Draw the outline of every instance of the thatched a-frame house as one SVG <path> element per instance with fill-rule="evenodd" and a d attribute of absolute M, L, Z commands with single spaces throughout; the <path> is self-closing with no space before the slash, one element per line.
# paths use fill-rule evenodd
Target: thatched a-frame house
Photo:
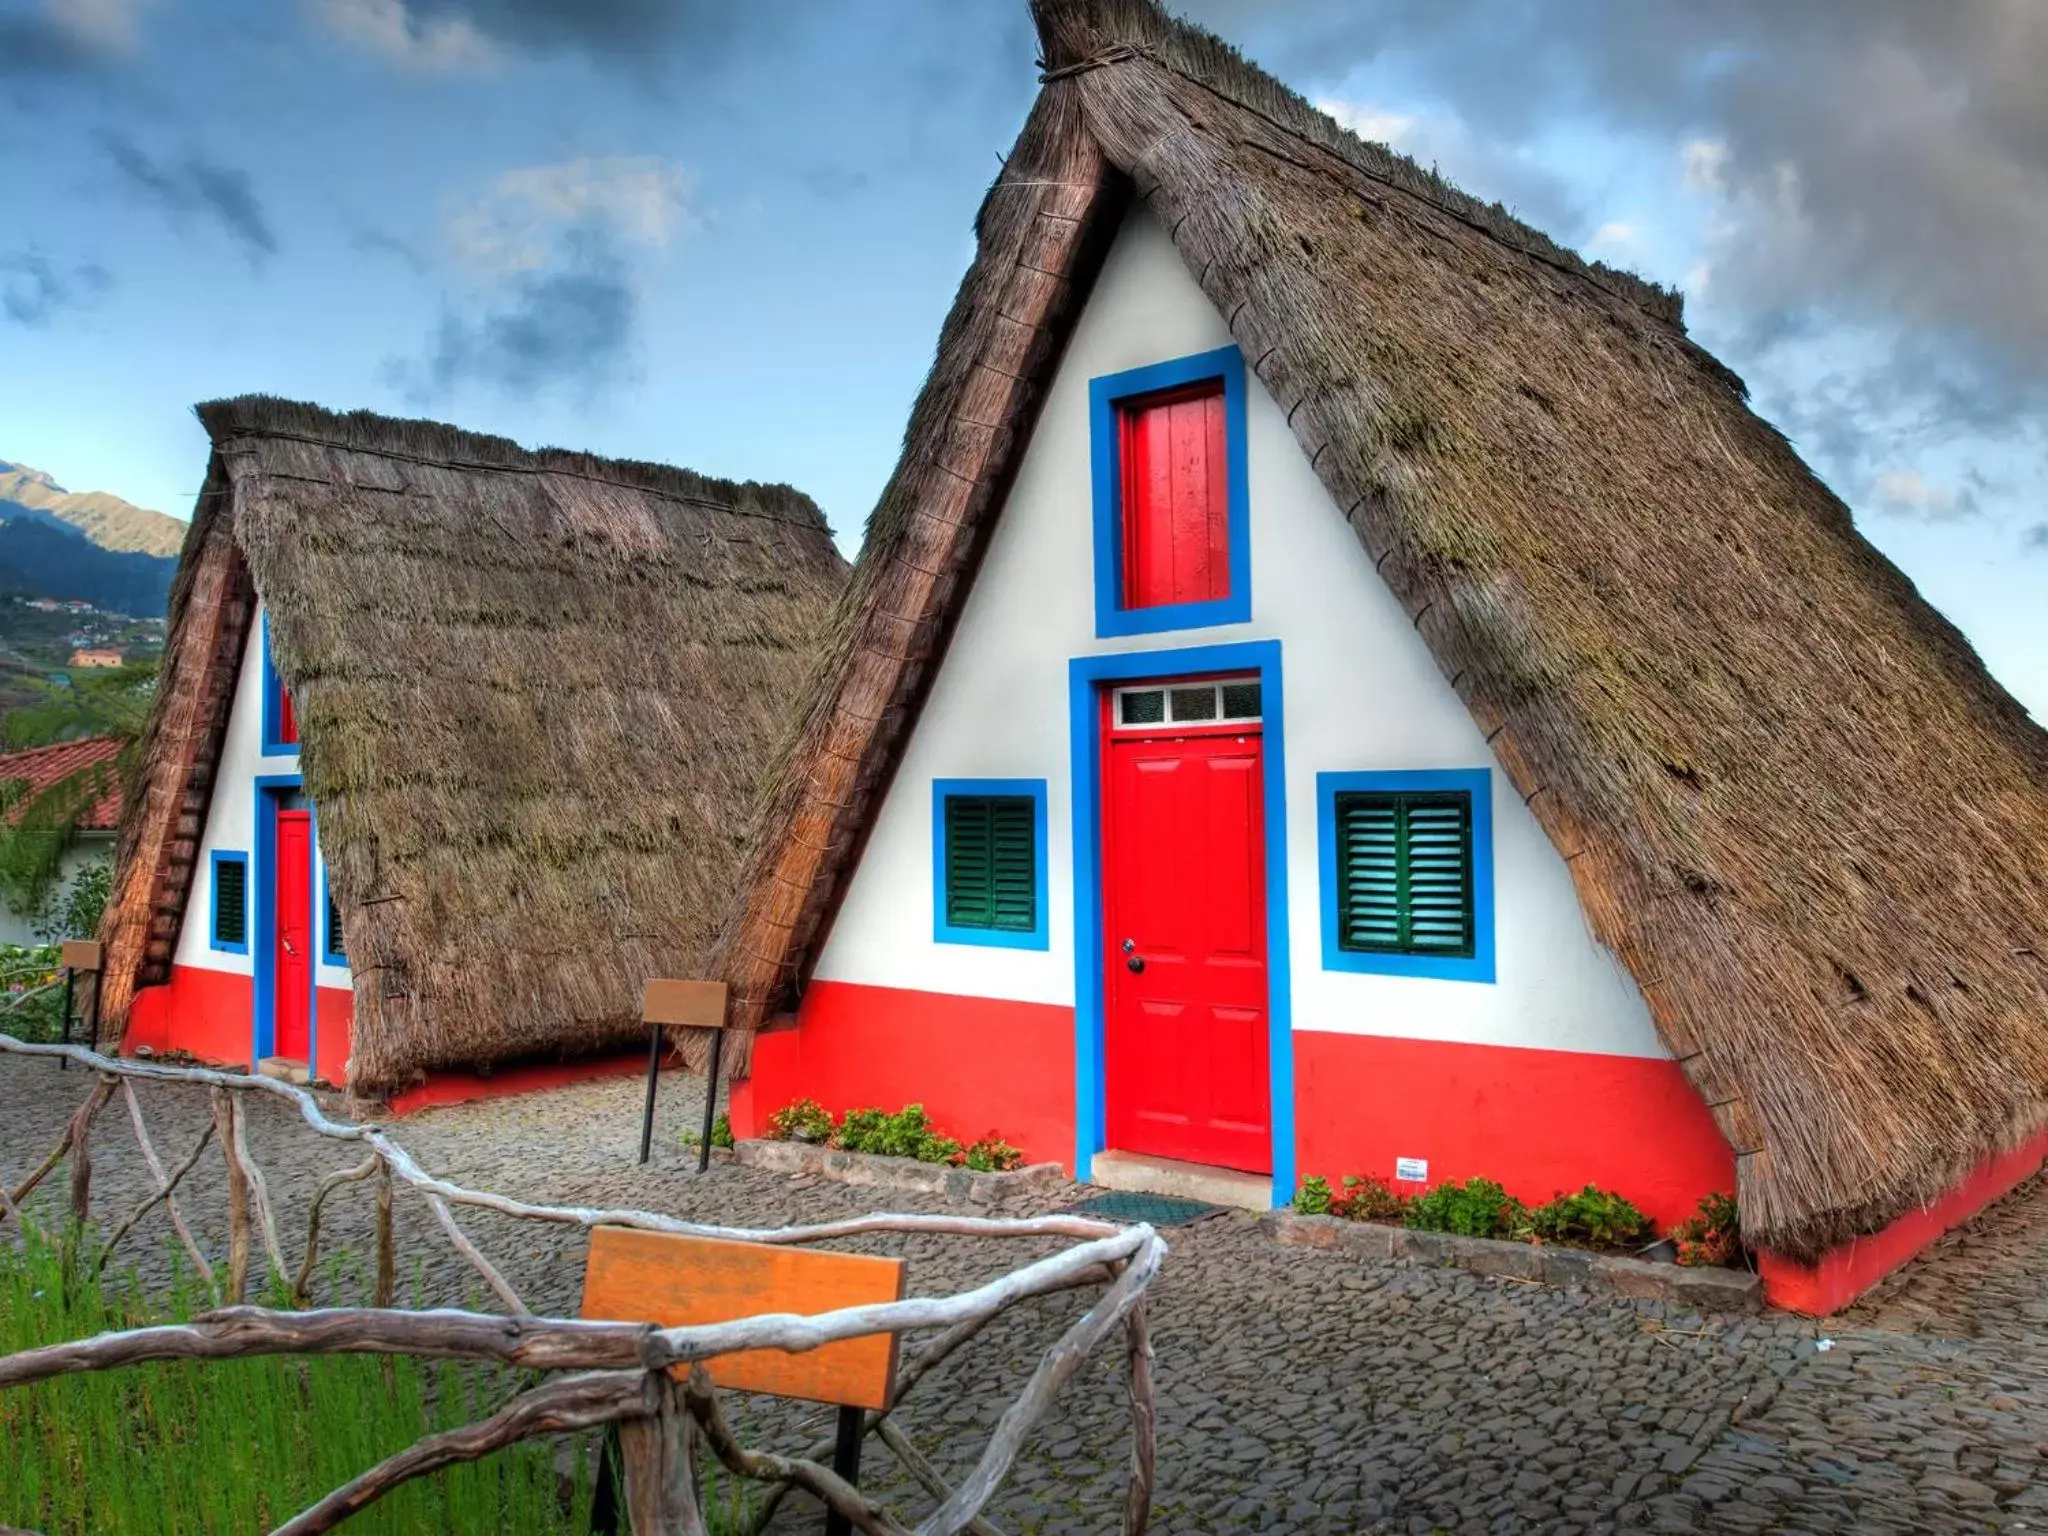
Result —
<path fill-rule="evenodd" d="M 739 1024 L 761 1029 L 741 1122 L 800 1092 L 833 1106 L 920 1099 L 963 1134 L 991 1126 L 1089 1173 L 1163 1156 L 1268 1175 L 1277 1201 L 1300 1176 L 1495 1177 L 1532 1200 L 1595 1178 L 1668 1220 L 1731 1184 L 1782 1300 L 1820 1306 L 1854 1291 L 2041 1159 L 2048 1120 L 2048 741 L 1683 327 L 1679 297 L 1585 260 L 1333 122 L 1215 39 L 1139 0 L 1034 0 L 1044 88 L 977 217 L 978 244 L 839 615 L 819 688 L 767 798 L 745 905 L 721 947 Z"/>
<path fill-rule="evenodd" d="M 108 1017 L 127 1024 L 127 1041 L 229 1061 L 285 1056 L 365 1092 L 404 1088 L 435 1072 L 586 1053 L 635 1037 L 644 978 L 700 974 L 743 858 L 744 819 L 846 574 L 818 508 L 790 487 L 714 480 L 678 469 L 541 450 L 436 425 L 251 397 L 200 406 L 214 448 L 172 594 L 170 636 L 139 778 L 123 819 L 115 895 L 106 917 Z"/>

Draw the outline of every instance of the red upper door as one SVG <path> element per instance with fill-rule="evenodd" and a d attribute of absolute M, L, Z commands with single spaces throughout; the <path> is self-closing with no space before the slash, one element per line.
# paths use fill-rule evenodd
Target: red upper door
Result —
<path fill-rule="evenodd" d="M 278 810 L 275 843 L 275 957 L 273 969 L 273 1054 L 292 1060 L 310 1062 L 314 940 L 312 916 L 312 816 L 307 810 Z"/>
<path fill-rule="evenodd" d="M 1271 1169 L 1262 742 L 1256 725 L 1169 737 L 1105 730 L 1104 850 L 1106 1131 L 1110 1148 L 1258 1172 Z"/>
<path fill-rule="evenodd" d="M 1219 379 L 1185 389 L 1142 399 L 1124 407 L 1122 417 L 1123 607 L 1134 608 L 1207 601 L 1229 596 L 1228 505 L 1224 397 Z"/>

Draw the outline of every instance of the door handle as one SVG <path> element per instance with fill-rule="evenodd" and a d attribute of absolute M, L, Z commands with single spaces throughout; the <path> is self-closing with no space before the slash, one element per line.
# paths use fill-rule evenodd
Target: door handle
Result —
<path fill-rule="evenodd" d="M 281 942 L 286 952 L 291 958 L 299 958 L 299 953 L 295 947 L 288 938 L 281 938 Z"/>
<path fill-rule="evenodd" d="M 1141 957 L 1133 954 L 1126 957 L 1127 969 L 1134 974 L 1142 973 L 1145 969 L 1145 960 Z"/>

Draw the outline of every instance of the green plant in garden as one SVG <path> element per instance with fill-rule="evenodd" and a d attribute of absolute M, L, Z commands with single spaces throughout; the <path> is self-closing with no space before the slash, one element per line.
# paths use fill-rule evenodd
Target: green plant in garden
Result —
<path fill-rule="evenodd" d="M 964 1152 L 958 1140 L 941 1134 L 931 1123 L 922 1105 L 913 1102 L 894 1114 L 871 1108 L 848 1111 L 832 1144 L 845 1151 L 909 1158 L 928 1163 L 949 1163 Z"/>
<path fill-rule="evenodd" d="M 52 945 L 26 946 L 0 944 L 0 1032 L 31 1042 L 50 1043 L 60 1039 L 62 996 L 58 948 Z"/>
<path fill-rule="evenodd" d="M 1535 1240 L 1598 1249 L 1612 1249 L 1637 1246 L 1651 1235 L 1652 1225 L 1647 1217 L 1627 1199 L 1589 1184 L 1575 1194 L 1561 1194 L 1526 1213 L 1529 1233 Z"/>
<path fill-rule="evenodd" d="M 814 1099 L 799 1098 L 787 1106 L 771 1114 L 766 1129 L 767 1140 L 791 1140 L 825 1145 L 834 1135 L 833 1115 Z"/>
<path fill-rule="evenodd" d="M 735 1144 L 728 1115 L 720 1114 L 712 1122 L 711 1145 L 715 1148 L 731 1149 Z M 701 1138 L 698 1132 L 686 1129 L 681 1133 L 681 1146 L 694 1149 L 698 1147 Z"/>
<path fill-rule="evenodd" d="M 70 881 L 33 923 L 36 934 L 45 944 L 57 944 L 67 939 L 90 938 L 95 935 L 111 893 L 113 861 L 110 851 L 79 867 Z"/>
<path fill-rule="evenodd" d="M 1342 1181 L 1342 1193 L 1331 1198 L 1330 1213 L 1350 1220 L 1399 1223 L 1403 1221 L 1407 1200 L 1380 1176 L 1346 1176 Z"/>
<path fill-rule="evenodd" d="M 499 1367 L 405 1357 L 333 1356 L 165 1362 L 73 1375 L 0 1392 L 0 1523 L 63 1536 L 181 1536 L 268 1529 L 421 1437 L 486 1417 L 538 1378 Z M 579 1436 L 567 1488 L 557 1476 L 554 1443 L 540 1438 L 407 1484 L 350 1520 L 351 1533 L 508 1531 L 580 1536 L 589 1529 L 592 1435 Z M 173 1282 L 167 1297 L 147 1299 L 135 1277 L 98 1279 L 95 1241 L 77 1228 L 53 1237 L 30 1222 L 0 1246 L 0 1354 L 163 1320 L 182 1320 L 211 1304 L 172 1254 Z"/>
<path fill-rule="evenodd" d="M 969 1145 L 957 1160 L 972 1172 L 1008 1172 L 1023 1167 L 1024 1155 L 1021 1150 L 991 1132 Z"/>
<path fill-rule="evenodd" d="M 1733 1195 L 1713 1191 L 1702 1198 L 1694 1215 L 1677 1224 L 1669 1234 L 1676 1243 L 1678 1264 L 1691 1266 L 1724 1266 L 1733 1264 L 1743 1251 L 1737 1206 Z"/>
<path fill-rule="evenodd" d="M 1331 1212 L 1332 1192 L 1327 1179 L 1321 1176 L 1311 1176 L 1303 1180 L 1293 1200 L 1293 1208 L 1297 1213 L 1305 1215 L 1325 1215 Z"/>
<path fill-rule="evenodd" d="M 1404 1202 L 1403 1224 L 1410 1229 L 1444 1232 L 1473 1237 L 1498 1237 L 1508 1235 L 1525 1216 L 1524 1207 L 1493 1180 L 1475 1177 L 1463 1184 L 1443 1183 Z"/>

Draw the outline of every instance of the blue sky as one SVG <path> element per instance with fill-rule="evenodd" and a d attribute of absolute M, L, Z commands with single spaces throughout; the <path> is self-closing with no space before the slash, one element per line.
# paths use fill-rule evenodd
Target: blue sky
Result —
<path fill-rule="evenodd" d="M 193 401 L 252 390 L 440 419 L 517 438 L 797 484 L 820 500 L 849 551 L 885 478 L 971 244 L 971 219 L 1036 90 L 1033 36 L 1019 0 L 3 0 L 0 6 L 0 450 L 63 481 L 186 516 L 206 459 Z M 1183 0 L 1186 13 L 1218 29 L 1329 110 L 1593 255 L 1686 290 L 1692 332 L 1749 379 L 1755 399 L 1855 509 L 1860 525 L 1970 636 L 2006 686 L 2048 718 L 2048 527 L 2040 424 L 2048 417 L 2048 68 L 2048 8 L 2017 0 L 1938 8 L 1910 0 L 1721 1 L 1491 0 Z"/>

